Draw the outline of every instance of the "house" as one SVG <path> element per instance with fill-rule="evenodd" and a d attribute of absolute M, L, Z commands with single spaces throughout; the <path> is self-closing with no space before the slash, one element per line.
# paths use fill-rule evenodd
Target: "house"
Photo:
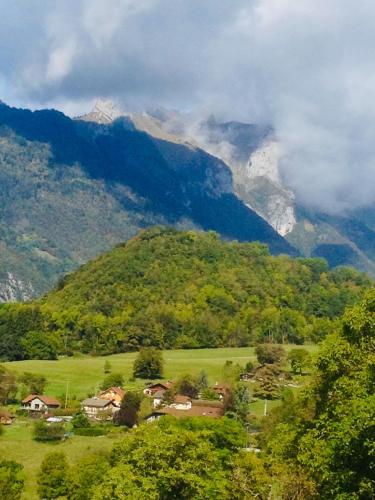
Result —
<path fill-rule="evenodd" d="M 169 405 L 170 408 L 173 408 L 177 410 L 187 410 L 191 409 L 192 405 L 191 399 L 189 397 L 181 395 L 176 395 L 172 404 Z"/>
<path fill-rule="evenodd" d="M 158 382 L 149 386 L 143 390 L 143 393 L 148 396 L 153 396 L 155 393 L 160 392 L 165 392 L 173 387 L 173 382 L 169 381 L 167 382 Z"/>
<path fill-rule="evenodd" d="M 115 402 L 119 407 L 125 394 L 125 391 L 120 387 L 111 387 L 99 393 L 98 397 L 101 399 L 111 400 Z"/>
<path fill-rule="evenodd" d="M 113 418 L 113 414 L 117 412 L 119 409 L 118 405 L 112 400 L 95 397 L 85 399 L 81 404 L 81 407 L 88 417 L 97 419 L 98 420 L 110 420 Z"/>
<path fill-rule="evenodd" d="M 157 420 L 163 416 L 168 415 L 172 416 L 176 418 L 195 417 L 220 418 L 224 413 L 224 408 L 222 404 L 218 401 L 213 401 L 194 400 L 190 401 L 191 405 L 189 409 L 179 409 L 175 407 L 169 406 L 154 410 L 146 419 L 147 422 L 151 422 Z"/>
<path fill-rule="evenodd" d="M 11 414 L 6 410 L 0 410 L 0 424 L 4 425 L 8 425 L 12 424 L 13 420 L 15 417 L 15 416 Z"/>
<path fill-rule="evenodd" d="M 56 409 L 60 407 L 60 402 L 57 400 L 49 396 L 31 394 L 21 401 L 21 410 L 26 410 L 30 412 L 44 412 L 42 413 L 48 412 L 48 410 Z"/>

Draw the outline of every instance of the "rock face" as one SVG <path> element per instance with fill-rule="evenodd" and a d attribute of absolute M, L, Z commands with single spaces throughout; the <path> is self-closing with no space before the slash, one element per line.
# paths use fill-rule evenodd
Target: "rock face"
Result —
<path fill-rule="evenodd" d="M 285 236 L 292 231 L 296 223 L 294 204 L 294 197 L 293 193 L 283 187 L 279 170 L 279 164 L 282 154 L 282 148 L 279 142 L 274 139 L 265 139 L 263 143 L 252 153 L 248 162 L 245 166 L 240 165 L 236 167 L 234 176 L 236 192 L 245 200 L 251 208 L 268 221 L 271 226 L 281 235 Z"/>
<path fill-rule="evenodd" d="M 187 115 L 164 111 L 154 111 L 141 117 L 131 116 L 136 127 L 158 137 L 168 134 L 169 140 L 179 143 L 184 142 L 200 148 L 221 159 L 229 166 L 233 176 L 233 188 L 238 197 L 272 226 L 279 234 L 283 236 L 305 256 L 326 256 L 331 265 L 343 264 L 352 265 L 375 276 L 375 207 L 369 207 L 337 217 L 318 212 L 305 207 L 302 202 L 296 203 L 295 195 L 284 183 L 280 171 L 283 149 L 271 127 L 234 122 L 219 123 L 212 117 L 207 120 L 197 120 Z M 333 252 L 340 254 L 340 259 L 333 259 Z"/>
<path fill-rule="evenodd" d="M 12 273 L 8 272 L 5 279 L 0 280 L 0 303 L 22 301 L 27 301 L 31 299 L 34 294 L 34 290 L 31 283 L 26 283 L 19 279 Z"/>

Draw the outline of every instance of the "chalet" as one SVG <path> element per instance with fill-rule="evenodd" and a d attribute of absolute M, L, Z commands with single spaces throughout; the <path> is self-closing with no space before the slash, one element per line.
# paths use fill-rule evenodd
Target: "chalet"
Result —
<path fill-rule="evenodd" d="M 99 420 L 112 420 L 113 416 L 119 409 L 118 405 L 112 400 L 94 397 L 83 400 L 81 404 L 81 407 L 88 417 L 93 418 Z"/>
<path fill-rule="evenodd" d="M 6 410 L 0 410 L 0 424 L 4 425 L 8 425 L 12 424 L 13 420 L 15 417 L 15 416 L 11 414 Z"/>
<path fill-rule="evenodd" d="M 99 393 L 98 397 L 101 399 L 111 400 L 115 402 L 119 407 L 125 394 L 125 391 L 120 387 L 111 387 Z"/>
<path fill-rule="evenodd" d="M 30 412 L 38 412 L 45 413 L 52 409 L 56 409 L 60 407 L 60 402 L 57 400 L 51 397 L 43 395 L 39 395 L 31 394 L 21 401 L 21 410 L 26 410 Z"/>
<path fill-rule="evenodd" d="M 148 396 L 153 396 L 155 393 L 160 392 L 165 392 L 173 387 L 173 382 L 169 381 L 167 382 L 158 382 L 154 384 L 148 386 L 148 387 L 144 389 L 143 393 Z"/>

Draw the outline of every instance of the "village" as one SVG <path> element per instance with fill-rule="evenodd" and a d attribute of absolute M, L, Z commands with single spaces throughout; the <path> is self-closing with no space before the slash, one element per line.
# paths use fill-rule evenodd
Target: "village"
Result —
<path fill-rule="evenodd" d="M 229 393 L 230 387 L 226 384 L 215 384 L 211 389 L 216 398 L 212 400 L 202 399 L 200 394 L 193 398 L 180 394 L 171 395 L 174 384 L 173 381 L 158 381 L 147 386 L 143 391 L 143 395 L 150 400 L 152 412 L 144 418 L 146 422 L 151 422 L 165 415 L 170 415 L 177 418 L 192 417 L 199 417 L 218 418 L 224 414 L 224 399 Z M 81 411 L 92 421 L 103 422 L 113 421 L 123 402 L 126 392 L 122 387 L 109 387 L 107 390 L 101 391 L 95 396 L 84 399 L 80 404 Z M 59 423 L 65 421 L 69 422 L 74 418 L 70 415 L 60 415 L 63 406 L 59 400 L 50 396 L 42 394 L 31 394 L 22 400 L 20 410 L 27 412 L 28 416 L 35 418 L 41 417 L 49 423 Z M 6 425 L 11 424 L 15 416 L 4 409 L 0 414 L 0 423 Z M 55 415 L 57 409 L 59 416 Z"/>

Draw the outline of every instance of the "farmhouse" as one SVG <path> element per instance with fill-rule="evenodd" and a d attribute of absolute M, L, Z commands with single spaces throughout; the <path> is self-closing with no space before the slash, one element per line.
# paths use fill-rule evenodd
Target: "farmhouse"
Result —
<path fill-rule="evenodd" d="M 51 397 L 43 395 L 39 395 L 31 394 L 21 401 L 21 409 L 26 410 L 30 412 L 42 412 L 44 413 L 52 409 L 56 409 L 60 407 L 60 402 L 57 400 Z"/>
<path fill-rule="evenodd" d="M 101 399 L 111 400 L 113 401 L 119 406 L 125 394 L 125 391 L 120 387 L 111 387 L 99 393 L 98 397 Z"/>
<path fill-rule="evenodd" d="M 97 419 L 98 420 L 112 420 L 114 413 L 119 410 L 118 405 L 112 400 L 95 397 L 93 397 L 84 400 L 81 404 L 82 408 L 88 417 Z"/>
<path fill-rule="evenodd" d="M 148 396 L 153 396 L 155 393 L 160 392 L 165 392 L 173 387 L 173 382 L 169 381 L 167 382 L 158 382 L 154 384 L 148 386 L 148 387 L 144 389 L 143 393 Z"/>

